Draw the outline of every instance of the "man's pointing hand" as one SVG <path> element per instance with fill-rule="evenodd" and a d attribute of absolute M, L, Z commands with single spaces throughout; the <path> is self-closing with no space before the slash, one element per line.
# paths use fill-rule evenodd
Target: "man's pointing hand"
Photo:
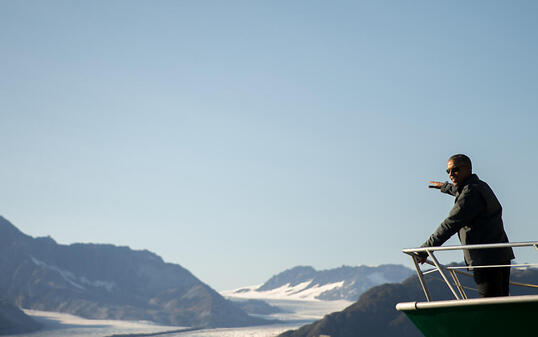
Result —
<path fill-rule="evenodd" d="M 428 187 L 430 188 L 441 189 L 441 188 L 444 184 L 443 182 L 431 181 L 429 181 L 430 185 Z"/>

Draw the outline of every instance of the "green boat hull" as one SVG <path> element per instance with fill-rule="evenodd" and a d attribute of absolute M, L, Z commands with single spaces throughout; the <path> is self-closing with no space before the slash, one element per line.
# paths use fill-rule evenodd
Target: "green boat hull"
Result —
<path fill-rule="evenodd" d="M 414 302 L 398 304 L 397 309 L 404 312 L 424 335 L 426 337 L 479 337 L 483 336 L 492 337 L 538 337 L 538 296 L 519 296 L 494 299 L 478 299 L 454 301 L 445 301 L 418 303 Z"/>

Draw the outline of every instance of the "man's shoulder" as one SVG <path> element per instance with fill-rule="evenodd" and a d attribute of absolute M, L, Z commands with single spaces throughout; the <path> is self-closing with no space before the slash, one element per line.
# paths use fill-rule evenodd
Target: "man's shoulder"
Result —
<path fill-rule="evenodd" d="M 490 187 L 485 181 L 481 180 L 475 175 L 476 179 L 468 182 L 462 189 L 459 195 L 464 198 L 468 198 L 472 199 L 476 197 L 477 198 L 479 197 L 484 200 L 488 200 L 492 198 L 492 197 L 496 198 L 493 191 Z"/>
<path fill-rule="evenodd" d="M 481 180 L 476 177 L 476 179 L 473 179 L 463 186 L 460 192 L 460 195 L 467 195 L 467 196 L 475 194 L 481 194 L 482 191 L 490 189 L 488 185 L 488 184 Z"/>
<path fill-rule="evenodd" d="M 480 179 L 479 178 L 476 174 L 473 174 L 466 182 L 462 189 L 462 193 L 464 191 L 470 191 L 476 189 L 485 188 L 483 187 L 489 188 L 489 185 L 484 181 Z"/>
<path fill-rule="evenodd" d="M 460 196 L 463 195 L 471 195 L 475 193 L 479 193 L 481 186 L 477 183 L 474 183 L 470 184 L 464 185 L 460 192 Z"/>
<path fill-rule="evenodd" d="M 473 183 L 471 188 L 478 189 L 482 191 L 488 191 L 492 192 L 492 190 L 490 186 L 486 182 L 482 180 L 477 177 L 476 182 Z"/>

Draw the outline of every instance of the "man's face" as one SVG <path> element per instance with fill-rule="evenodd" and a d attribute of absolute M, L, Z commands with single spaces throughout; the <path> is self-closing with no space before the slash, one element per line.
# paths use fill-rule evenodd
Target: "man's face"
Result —
<path fill-rule="evenodd" d="M 467 179 L 472 174 L 471 169 L 467 166 L 463 165 L 452 160 L 449 160 L 447 166 L 447 171 L 448 175 L 454 186 L 457 186 Z"/>

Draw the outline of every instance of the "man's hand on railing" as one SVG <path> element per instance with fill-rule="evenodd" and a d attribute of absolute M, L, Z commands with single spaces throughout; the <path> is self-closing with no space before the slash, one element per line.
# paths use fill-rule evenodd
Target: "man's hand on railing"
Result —
<path fill-rule="evenodd" d="M 416 254 L 415 257 L 416 261 L 420 264 L 424 264 L 427 260 L 427 256 L 423 256 Z"/>

